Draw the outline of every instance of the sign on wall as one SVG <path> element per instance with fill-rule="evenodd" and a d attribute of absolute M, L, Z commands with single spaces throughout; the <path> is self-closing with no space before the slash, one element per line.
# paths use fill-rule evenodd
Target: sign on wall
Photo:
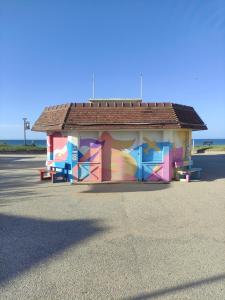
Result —
<path fill-rule="evenodd" d="M 72 158 L 73 162 L 78 161 L 78 149 L 77 145 L 73 145 L 72 150 Z"/>

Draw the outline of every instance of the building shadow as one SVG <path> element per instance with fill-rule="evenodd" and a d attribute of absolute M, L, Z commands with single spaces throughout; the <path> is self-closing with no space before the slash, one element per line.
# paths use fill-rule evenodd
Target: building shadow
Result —
<path fill-rule="evenodd" d="M 202 168 L 201 181 L 211 181 L 219 179 L 225 179 L 225 154 L 211 154 L 213 155 L 207 154 L 203 155 L 199 154 L 201 155 L 194 155 L 192 158 L 194 163 L 194 167 L 200 167 Z"/>
<path fill-rule="evenodd" d="M 36 265 L 62 252 L 70 247 L 73 247 L 93 237 L 102 233 L 108 229 L 101 225 L 101 221 L 93 219 L 63 220 L 52 220 L 38 219 L 20 216 L 0 214 L 0 239 L 1 243 L 0 250 L 0 260 L 1 264 L 0 271 L 0 284 L 3 284 L 27 271 Z"/>
<path fill-rule="evenodd" d="M 22 174 L 20 173 L 14 173 L 7 174 L 9 173 L 1 174 L 0 175 L 0 187 L 1 191 L 0 192 L 4 190 L 8 191 L 13 188 L 24 187 L 38 186 L 44 183 L 39 180 L 38 172 L 34 171 L 32 172 L 27 172 Z"/>
<path fill-rule="evenodd" d="M 156 299 L 163 296 L 174 295 L 185 290 L 193 289 L 202 287 L 203 288 L 207 285 L 211 285 L 218 282 L 224 282 L 225 284 L 225 273 L 224 273 L 202 279 L 185 283 L 180 285 L 175 286 L 157 290 L 154 291 L 149 293 L 144 293 L 132 297 L 124 298 L 124 300 L 139 300 Z"/>
<path fill-rule="evenodd" d="M 111 182 L 112 183 L 106 183 L 90 184 L 86 184 L 85 189 L 80 191 L 82 193 L 113 193 L 134 192 L 149 191 L 153 191 L 166 189 L 170 187 L 170 183 L 163 183 L 139 182 L 131 182 L 127 183 L 123 182 L 119 183 L 115 183 Z"/>
<path fill-rule="evenodd" d="M 29 196 L 35 195 L 37 193 L 37 189 L 42 183 L 38 179 L 38 173 L 35 168 L 43 167 L 45 165 L 45 161 L 40 157 L 40 160 L 33 160 L 36 156 L 26 156 L 21 155 L 17 156 L 8 155 L 6 156 L 1 156 L 0 159 L 0 206 L 4 206 L 8 205 L 13 202 L 27 200 Z"/>
<path fill-rule="evenodd" d="M 40 168 L 45 166 L 45 160 L 40 159 L 35 161 L 36 160 L 31 161 L 31 159 L 35 158 L 37 156 L 12 156 L 8 155 L 10 156 L 1 156 L 0 159 L 0 170 L 15 169 L 23 169 L 36 168 Z"/>

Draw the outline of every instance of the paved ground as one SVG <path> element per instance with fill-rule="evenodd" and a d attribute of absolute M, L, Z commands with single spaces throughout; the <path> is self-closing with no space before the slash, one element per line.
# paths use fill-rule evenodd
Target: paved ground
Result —
<path fill-rule="evenodd" d="M 220 299 L 225 300 L 225 154 L 195 156 L 195 164 L 204 168 L 202 181 L 189 183 L 174 182 L 170 184 L 117 184 L 78 186 L 73 186 L 63 183 L 52 184 L 47 182 L 39 183 L 36 168 L 43 165 L 42 156 L 19 156 L 1 155 L 0 164 L 0 299 L 130 299 L 134 300 L 155 299 Z"/>

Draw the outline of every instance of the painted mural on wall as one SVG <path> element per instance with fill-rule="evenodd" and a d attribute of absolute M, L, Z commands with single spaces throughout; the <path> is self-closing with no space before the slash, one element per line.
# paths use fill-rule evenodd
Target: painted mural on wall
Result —
<path fill-rule="evenodd" d="M 80 139 L 71 137 L 67 138 L 58 134 L 53 135 L 53 137 L 48 137 L 48 163 L 50 164 L 54 161 L 66 161 L 69 166 L 69 170 L 70 180 L 77 181 L 91 182 L 110 181 L 130 181 L 134 180 L 155 181 L 170 181 L 172 178 L 172 166 L 174 161 L 180 161 L 185 159 L 188 153 L 188 138 L 187 133 L 180 132 L 175 138 L 174 143 L 162 141 L 162 137 L 159 133 L 151 140 L 151 133 L 143 134 L 142 142 L 140 145 L 138 132 L 104 132 L 100 135 L 93 133 L 81 134 Z"/>
<path fill-rule="evenodd" d="M 172 159 L 172 147 L 171 143 L 167 142 L 157 142 L 149 139 L 149 137 L 143 136 L 142 153 L 142 177 L 144 181 L 170 181 L 172 175 L 171 171 Z"/>
<path fill-rule="evenodd" d="M 80 139 L 78 155 L 78 163 L 77 170 L 75 170 L 79 181 L 90 182 L 100 181 L 102 180 L 101 175 L 102 177 L 101 162 L 101 150 L 103 145 L 102 141 L 96 138 L 90 137 L 92 138 L 83 138 L 81 137 Z"/>
<path fill-rule="evenodd" d="M 190 154 L 189 138 L 188 133 L 189 132 L 183 131 L 177 131 L 179 132 L 175 132 L 173 138 L 174 145 L 173 146 L 173 161 L 178 161 L 187 160 Z"/>
<path fill-rule="evenodd" d="M 130 180 L 137 180 L 138 176 L 138 158 L 139 148 L 136 134 L 132 133 L 126 134 L 114 132 L 104 132 L 101 136 L 101 141 L 103 142 L 102 155 L 102 177 L 104 181 Z"/>
<path fill-rule="evenodd" d="M 51 165 L 53 161 L 66 161 L 68 158 L 68 140 L 67 136 L 63 136 L 59 133 L 54 133 L 53 135 L 49 135 L 47 138 L 47 154 L 48 159 L 47 161 L 47 165 Z"/>

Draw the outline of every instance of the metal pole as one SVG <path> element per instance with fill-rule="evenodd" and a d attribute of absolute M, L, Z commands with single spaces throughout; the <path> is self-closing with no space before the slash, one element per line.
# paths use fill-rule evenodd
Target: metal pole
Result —
<path fill-rule="evenodd" d="M 24 124 L 24 144 L 26 147 L 26 122 L 27 118 L 23 118 Z"/>
<path fill-rule="evenodd" d="M 95 75 L 93 72 L 92 83 L 92 97 L 94 100 L 95 96 Z"/>
<path fill-rule="evenodd" d="M 142 100 L 143 94 L 143 77 L 141 72 L 140 77 L 140 97 Z"/>

